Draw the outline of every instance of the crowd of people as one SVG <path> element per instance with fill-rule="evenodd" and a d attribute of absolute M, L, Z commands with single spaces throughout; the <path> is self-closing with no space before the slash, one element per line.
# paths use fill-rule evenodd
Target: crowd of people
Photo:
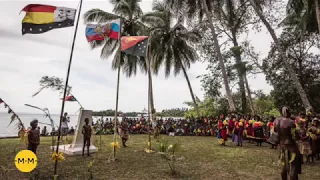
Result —
<path fill-rule="evenodd" d="M 263 142 L 269 143 L 272 149 L 277 149 L 280 145 L 280 156 L 283 164 L 281 175 L 283 179 L 287 179 L 288 174 L 292 180 L 298 180 L 298 174 L 301 174 L 301 165 L 304 163 L 312 163 L 316 160 L 320 160 L 320 116 L 313 113 L 301 113 L 297 116 L 292 115 L 289 108 L 283 107 L 281 110 L 281 116 L 277 118 L 272 116 L 264 121 L 259 115 L 251 116 L 232 113 L 227 116 L 222 115 L 217 117 L 181 119 L 175 119 L 171 118 L 163 119 L 161 118 L 152 123 L 144 118 L 132 118 L 122 117 L 121 122 L 114 123 L 114 119 L 105 119 L 101 118 L 89 125 L 89 119 L 85 117 L 85 124 L 82 128 L 82 132 L 84 139 L 82 155 L 84 156 L 85 145 L 87 148 L 87 155 L 90 156 L 89 151 L 90 141 L 92 133 L 101 134 L 110 134 L 114 133 L 114 129 L 118 132 L 122 139 L 122 146 L 127 148 L 126 143 L 130 134 L 146 134 L 146 133 L 175 135 L 180 136 L 184 135 L 195 136 L 217 136 L 221 146 L 225 146 L 227 141 L 231 141 L 238 146 L 243 146 L 243 141 L 247 140 L 251 143 L 256 143 L 257 146 L 261 146 Z M 28 149 L 35 153 L 40 141 L 40 129 L 38 129 L 38 120 L 30 122 L 31 128 L 28 134 Z M 113 128 L 116 123 L 117 128 Z"/>
<path fill-rule="evenodd" d="M 150 124 L 147 118 L 132 118 L 122 117 L 122 122 L 126 122 L 126 128 L 129 134 L 147 134 L 153 129 L 160 134 L 163 134 L 179 136 L 216 136 L 218 139 L 221 146 L 225 146 L 227 141 L 234 142 L 236 146 L 243 146 L 243 141 L 246 140 L 250 143 L 261 147 L 263 142 L 269 143 L 271 149 L 277 149 L 277 143 L 272 141 L 272 136 L 275 131 L 275 122 L 276 118 L 272 116 L 267 119 L 263 119 L 257 115 L 253 116 L 247 115 L 231 114 L 227 116 L 221 115 L 222 116 L 184 119 L 182 118 L 174 119 L 172 118 L 158 119 L 154 125 Z M 305 158 L 307 162 L 314 161 L 314 156 L 320 161 L 320 121 L 318 116 L 310 114 L 301 113 L 297 116 L 290 115 L 290 119 L 295 125 L 297 132 L 297 142 L 301 153 Z M 98 134 L 114 134 L 114 119 L 110 118 L 99 118 L 93 125 L 94 131 Z M 118 129 L 121 129 L 121 123 L 117 121 Z"/>

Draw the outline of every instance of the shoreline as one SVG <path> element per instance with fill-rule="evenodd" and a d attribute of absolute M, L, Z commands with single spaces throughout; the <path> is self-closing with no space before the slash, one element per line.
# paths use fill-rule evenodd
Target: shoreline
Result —
<path fill-rule="evenodd" d="M 7 139 L 20 138 L 18 136 L 0 136 L 0 139 Z"/>

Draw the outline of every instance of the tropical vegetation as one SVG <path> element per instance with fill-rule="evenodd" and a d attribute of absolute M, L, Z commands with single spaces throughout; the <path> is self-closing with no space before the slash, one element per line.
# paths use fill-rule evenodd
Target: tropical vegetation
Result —
<path fill-rule="evenodd" d="M 276 0 L 271 2 L 266 0 L 243 0 L 239 1 L 231 0 L 154 0 L 151 12 L 144 13 L 140 7 L 141 0 L 109 0 L 114 8 L 111 14 L 98 9 L 89 10 L 84 17 L 86 23 L 93 22 L 99 23 L 118 18 L 122 21 L 122 35 L 133 36 L 148 35 L 150 39 L 150 48 L 147 58 L 130 56 L 121 52 L 121 60 L 119 64 L 123 72 L 128 76 L 136 74 L 138 67 L 145 73 L 150 71 L 149 81 L 153 81 L 150 74 L 157 75 L 162 68 L 164 70 L 166 77 L 170 77 L 172 71 L 175 76 L 182 72 L 188 84 L 192 102 L 185 102 L 191 108 L 184 115 L 193 117 L 206 116 L 223 113 L 234 112 L 260 114 L 277 114 L 277 109 L 284 105 L 290 106 L 297 112 L 308 110 L 317 110 L 319 99 L 317 92 L 319 79 L 316 61 L 319 55 L 313 52 L 319 49 L 319 1 L 307 0 L 288 1 Z M 260 31 L 266 29 L 273 41 L 268 57 L 262 57 L 247 38 L 252 31 Z M 204 99 L 200 100 L 198 95 L 194 94 L 187 70 L 197 61 L 208 63 L 207 72 L 199 76 L 204 92 Z M 264 94 L 260 91 L 252 91 L 257 88 L 251 85 L 248 78 L 257 74 L 264 74 L 268 82 L 274 87 L 270 94 Z M 92 47 L 103 46 L 101 57 L 106 58 L 117 50 L 117 41 L 107 39 L 104 41 L 92 43 Z M 152 113 L 156 113 L 153 103 L 152 84 L 148 86 L 151 94 Z M 116 70 L 118 62 L 116 55 L 113 61 L 113 68 Z M 265 105 L 270 107 L 260 107 Z"/>

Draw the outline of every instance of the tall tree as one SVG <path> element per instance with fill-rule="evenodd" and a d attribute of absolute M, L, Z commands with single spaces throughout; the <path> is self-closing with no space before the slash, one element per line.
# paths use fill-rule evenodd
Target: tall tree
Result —
<path fill-rule="evenodd" d="M 295 73 L 293 68 L 289 62 L 286 56 L 286 52 L 282 49 L 278 39 L 273 28 L 272 28 L 270 24 L 265 17 L 262 11 L 262 8 L 258 2 L 259 1 L 253 0 L 249 0 L 251 5 L 263 23 L 266 27 L 270 34 L 275 44 L 279 51 L 279 54 L 281 58 L 284 63 L 284 67 L 287 68 L 289 75 L 293 83 L 299 94 L 304 106 L 306 110 L 307 111 L 312 109 L 312 107 L 306 94 L 300 82 L 296 73 Z"/>
<path fill-rule="evenodd" d="M 247 0 L 240 1 L 238 0 L 227 0 L 223 1 L 216 1 L 218 2 L 213 11 L 216 18 L 220 25 L 219 30 L 223 32 L 233 45 L 234 46 L 230 49 L 235 59 L 235 66 L 237 71 L 238 77 L 239 87 L 241 95 L 242 111 L 244 113 L 246 113 L 247 101 L 245 88 L 246 78 L 246 71 L 245 64 L 242 60 L 242 51 L 241 46 L 239 43 L 239 36 L 247 31 L 249 25 L 255 23 L 257 19 L 253 16 L 249 10 L 250 5 Z M 250 101 L 250 96 L 249 99 Z"/>
<path fill-rule="evenodd" d="M 200 118 L 200 115 L 194 93 L 186 70 L 190 68 L 191 63 L 195 63 L 198 58 L 197 54 L 194 47 L 200 40 L 200 34 L 195 30 L 190 31 L 185 27 L 181 23 L 176 17 L 165 2 L 154 1 L 153 6 L 153 11 L 144 15 L 142 20 L 150 29 L 152 38 L 151 47 L 151 54 L 154 72 L 157 74 L 162 64 L 164 64 L 165 73 L 166 77 L 169 77 L 172 67 L 174 71 L 174 75 L 177 75 L 182 72 L 187 82 L 189 89 L 198 117 Z"/>
<path fill-rule="evenodd" d="M 219 1 L 207 0 L 196 0 L 192 1 L 188 0 L 166 0 L 170 5 L 172 9 L 177 10 L 181 10 L 181 7 L 187 9 L 187 15 L 189 19 L 193 19 L 197 18 L 201 21 L 203 19 L 204 15 L 207 17 L 206 20 L 208 22 L 209 28 L 211 31 L 212 37 L 214 41 L 214 47 L 217 54 L 217 57 L 219 61 L 222 75 L 226 93 L 229 105 L 229 110 L 232 112 L 236 110 L 229 84 L 228 80 L 228 76 L 226 70 L 223 57 L 220 49 L 220 45 L 218 40 L 218 36 L 213 22 L 213 18 L 212 11 L 213 13 L 213 8 L 217 3 L 221 3 Z"/>
<path fill-rule="evenodd" d="M 318 35 L 314 34 L 305 38 L 302 42 L 300 36 L 300 31 L 296 32 L 295 29 L 288 29 L 286 28 L 279 37 L 279 41 L 282 49 L 284 49 L 287 53 L 289 58 L 288 60 L 291 65 L 296 73 L 303 88 L 306 92 L 315 111 L 319 111 L 319 107 L 320 97 L 318 92 L 320 87 L 319 77 L 320 69 L 318 63 L 319 55 L 312 52 L 319 50 L 319 40 Z M 282 68 L 283 66 L 283 62 L 281 58 L 280 53 L 277 47 L 273 45 L 270 52 L 268 57 L 264 59 L 263 66 L 268 75 L 267 74 L 267 79 L 271 84 L 274 88 L 271 93 L 275 100 L 275 105 L 278 107 L 285 105 L 288 105 L 294 112 L 298 113 L 303 111 L 304 107 L 300 100 L 296 98 L 299 94 L 292 84 L 288 76 L 288 71 L 286 68 Z"/>

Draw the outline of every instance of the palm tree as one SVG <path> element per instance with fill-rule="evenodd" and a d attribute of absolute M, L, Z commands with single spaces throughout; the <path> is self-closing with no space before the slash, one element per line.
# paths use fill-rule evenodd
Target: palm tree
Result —
<path fill-rule="evenodd" d="M 217 34 L 214 25 L 212 15 L 213 7 L 218 4 L 221 3 L 217 0 L 192 0 L 194 1 L 188 0 L 166 0 L 167 3 L 171 5 L 169 6 L 174 10 L 181 13 L 181 9 L 186 9 L 187 11 L 187 15 L 189 19 L 193 19 L 198 18 L 198 20 L 202 20 L 204 15 L 206 15 L 209 26 L 214 42 L 214 47 L 216 51 L 220 66 L 227 96 L 229 105 L 230 111 L 233 112 L 236 110 L 229 84 L 223 57 L 221 52 Z"/>
<path fill-rule="evenodd" d="M 99 9 L 92 9 L 84 14 L 84 19 L 85 23 L 89 23 L 93 22 L 102 23 L 112 20 L 120 18 L 122 24 L 121 35 L 127 36 L 128 35 L 134 36 L 139 35 L 143 35 L 147 34 L 147 29 L 139 20 L 143 14 L 143 13 L 139 5 L 140 0 L 110 0 L 110 2 L 114 7 L 113 12 L 114 14 L 109 13 Z M 136 74 L 139 65 L 143 72 L 147 72 L 146 66 L 146 62 L 144 57 L 131 56 L 121 52 L 121 56 L 120 65 L 124 73 L 129 77 Z M 95 41 L 90 43 L 92 48 L 95 48 L 99 46 L 103 46 L 101 53 L 101 58 L 106 59 L 115 52 L 118 47 L 118 40 L 110 39 L 106 39 L 103 41 Z M 117 52 L 112 62 L 112 69 L 116 70 L 118 67 L 118 56 L 120 52 Z"/>
<path fill-rule="evenodd" d="M 142 0 L 110 0 L 110 3 L 114 6 L 113 10 L 113 14 L 108 13 L 99 9 L 92 9 L 85 13 L 84 17 L 85 23 L 95 22 L 102 23 L 112 20 L 120 18 L 121 20 L 121 36 L 136 36 L 148 34 L 147 31 L 148 29 L 139 21 L 143 13 L 139 5 Z M 149 81 L 149 88 L 148 92 L 149 96 L 149 100 L 153 113 L 154 109 L 152 91 L 152 83 L 151 79 L 149 62 L 145 57 L 140 57 L 136 56 L 128 55 L 120 51 L 118 43 L 119 40 L 106 39 L 103 41 L 95 41 L 91 43 L 91 47 L 94 48 L 98 46 L 103 46 L 101 53 L 101 58 L 107 58 L 115 52 L 117 48 L 119 48 L 112 62 L 112 69 L 118 69 L 118 73 L 117 96 L 115 117 L 117 116 L 118 100 L 118 94 L 120 74 L 120 67 L 122 70 L 128 78 L 129 77 L 136 74 L 138 65 L 143 72 L 148 73 Z M 115 147 L 113 153 L 113 157 L 115 160 Z M 114 135 L 114 144 L 116 140 L 116 135 Z M 150 138 L 150 134 L 148 139 L 151 145 Z M 117 121 L 115 118 L 115 123 Z"/>
<path fill-rule="evenodd" d="M 265 25 L 271 36 L 274 41 L 275 45 L 280 53 L 281 58 L 283 61 L 286 69 L 288 69 L 289 75 L 291 79 L 299 94 L 304 106 L 307 111 L 312 109 L 312 107 L 304 90 L 298 78 L 296 73 L 295 73 L 286 56 L 284 51 L 281 47 L 278 39 L 273 28 L 272 28 L 270 24 L 266 19 L 264 15 L 263 16 L 262 8 L 259 3 L 258 3 L 254 0 L 249 0 L 251 5 L 263 23 Z"/>
<path fill-rule="evenodd" d="M 152 58 L 153 71 L 157 74 L 160 68 L 160 66 L 164 64 L 165 73 L 166 77 L 169 77 L 172 67 L 174 71 L 174 75 L 178 75 L 182 71 L 186 79 L 193 102 L 198 116 L 200 119 L 200 115 L 198 107 L 187 72 L 190 67 L 191 63 L 195 63 L 198 57 L 194 47 L 191 45 L 200 42 L 200 35 L 195 31 L 188 31 L 186 27 L 183 26 L 179 20 L 175 18 L 174 14 L 170 11 L 170 7 L 166 3 L 158 1 L 154 1 L 153 7 L 153 11 L 144 15 L 142 21 L 150 28 L 151 34 L 151 45 L 152 49 L 150 53 Z"/>

